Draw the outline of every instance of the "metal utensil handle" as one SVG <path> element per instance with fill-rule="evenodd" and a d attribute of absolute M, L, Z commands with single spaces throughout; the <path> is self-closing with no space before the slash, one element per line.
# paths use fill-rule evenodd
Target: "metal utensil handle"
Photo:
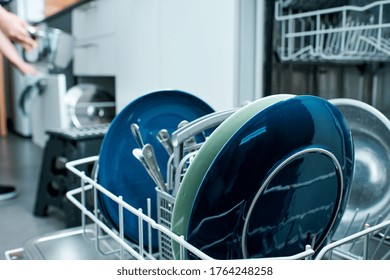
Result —
<path fill-rule="evenodd" d="M 143 154 L 142 150 L 138 148 L 134 148 L 132 154 L 133 152 L 134 157 L 139 160 L 139 161 L 143 166 L 151 178 L 157 186 L 161 189 L 160 183 L 151 169 L 144 157 Z"/>
<path fill-rule="evenodd" d="M 46 33 L 42 30 L 40 30 L 40 29 L 33 26 L 28 26 L 26 29 L 27 33 L 33 38 L 44 37 L 46 37 Z"/>
<path fill-rule="evenodd" d="M 166 129 L 162 129 L 158 132 L 157 137 L 157 138 L 159 141 L 163 146 L 166 151 L 167 151 L 168 155 L 172 155 L 173 151 L 173 146 L 169 133 Z"/>
<path fill-rule="evenodd" d="M 130 127 L 132 134 L 138 146 L 142 149 L 144 146 L 145 145 L 143 141 L 141 133 L 139 127 L 136 123 L 132 123 Z"/>
<path fill-rule="evenodd" d="M 158 186 L 163 190 L 167 192 L 168 190 L 157 162 L 157 159 L 153 148 L 151 144 L 145 144 L 143 148 L 142 149 L 142 153 L 144 157 L 146 162 L 154 176 L 158 182 Z"/>

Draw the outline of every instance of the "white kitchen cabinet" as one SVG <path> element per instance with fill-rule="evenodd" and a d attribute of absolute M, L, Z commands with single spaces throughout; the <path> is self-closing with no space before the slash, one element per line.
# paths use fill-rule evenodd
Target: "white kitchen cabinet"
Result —
<path fill-rule="evenodd" d="M 115 75 L 116 61 L 116 32 L 118 23 L 116 15 L 116 10 L 121 8 L 114 4 L 120 0 L 96 0 L 87 3 L 76 8 L 72 12 L 72 34 L 75 38 L 73 71 L 75 75 L 94 76 L 106 76 Z"/>
<path fill-rule="evenodd" d="M 116 10 L 120 7 L 116 7 L 115 0 L 95 0 L 87 3 L 76 8 L 72 12 L 72 32 L 76 39 L 84 39 L 98 37 L 107 35 L 115 33 L 117 21 L 116 20 Z"/>
<path fill-rule="evenodd" d="M 74 48 L 74 53 L 73 74 L 81 76 L 85 75 L 92 76 L 94 75 L 99 76 L 115 76 L 116 72 L 116 58 L 115 45 L 116 40 L 115 36 L 104 36 L 106 37 L 93 38 L 95 39 L 78 40 L 76 45 Z"/>
<path fill-rule="evenodd" d="M 256 42 L 256 6 L 263 5 L 263 1 L 246 0 L 134 0 L 128 2 L 127 24 L 122 26 L 121 34 L 125 34 L 122 45 L 126 51 L 126 59 L 121 58 L 122 63 L 118 65 L 116 79 L 116 96 L 117 110 L 120 110 L 140 94 L 163 88 L 170 88 L 183 90 L 194 94 L 206 101 L 216 110 L 226 109 L 240 105 L 244 101 L 258 97 L 262 94 L 255 91 L 256 77 L 260 77 L 261 73 L 255 73 L 255 60 L 257 55 L 255 46 Z M 245 41 L 239 39 L 244 37 Z"/>
<path fill-rule="evenodd" d="M 232 0 L 199 0 L 193 1 L 165 0 L 161 2 L 160 15 L 160 24 L 161 40 L 160 38 L 161 87 L 174 87 L 194 93 L 211 104 L 216 109 L 230 108 L 236 105 L 236 96 L 237 86 L 236 72 L 238 63 L 237 58 L 238 49 L 237 32 L 236 26 L 238 22 L 238 1 Z"/>
<path fill-rule="evenodd" d="M 100 16 L 103 21 L 109 20 L 114 26 L 113 38 L 114 45 L 107 48 L 106 58 L 102 52 L 94 54 L 92 48 L 76 49 L 74 68 L 76 75 L 106 75 L 103 66 L 110 70 L 108 74 L 114 73 L 117 113 L 129 103 L 143 94 L 162 89 L 177 89 L 193 93 L 210 104 L 216 110 L 226 109 L 238 106 L 244 101 L 261 96 L 255 89 L 256 79 L 262 77 L 256 71 L 254 62 L 258 57 L 256 45 L 256 7 L 263 4 L 263 1 L 249 0 L 97 0 L 96 4 L 110 2 L 108 13 Z M 85 14 L 77 12 L 72 18 L 73 21 L 81 17 L 73 26 L 83 25 L 87 28 L 96 29 L 99 20 L 90 16 L 89 22 Z M 84 38 L 83 43 L 93 43 L 91 38 L 102 40 L 108 36 L 97 36 L 96 30 L 74 30 L 74 34 Z M 101 35 L 109 34 L 113 26 L 109 26 Z"/>
<path fill-rule="evenodd" d="M 116 108 L 117 112 L 124 108 L 129 102 L 142 95 L 156 90 L 161 89 L 161 79 L 160 74 L 162 70 L 161 59 L 161 50 L 160 46 L 161 42 L 160 21 L 160 4 L 161 0 L 131 0 L 125 2 L 125 8 L 121 10 L 122 12 L 121 16 L 126 18 L 126 24 L 120 25 L 118 31 L 121 35 L 120 51 L 118 53 L 117 73 L 115 78 L 116 100 Z M 170 86 L 175 88 L 175 85 Z"/>

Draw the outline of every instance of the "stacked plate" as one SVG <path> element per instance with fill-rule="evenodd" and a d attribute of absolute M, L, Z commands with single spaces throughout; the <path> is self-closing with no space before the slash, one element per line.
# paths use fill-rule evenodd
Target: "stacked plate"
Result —
<path fill-rule="evenodd" d="M 201 147 L 185 175 L 177 195 L 173 211 L 172 229 L 176 234 L 184 236 L 188 242 L 214 258 L 223 259 L 278 257 L 301 253 L 309 243 L 316 251 L 332 236 L 346 206 L 349 194 L 353 172 L 354 156 L 352 137 L 347 123 L 340 111 L 332 104 L 318 97 L 308 96 L 275 95 L 255 101 L 239 110 L 221 124 Z M 174 257 L 179 258 L 180 246 L 173 244 Z M 196 258 L 189 253 L 186 258 Z"/>

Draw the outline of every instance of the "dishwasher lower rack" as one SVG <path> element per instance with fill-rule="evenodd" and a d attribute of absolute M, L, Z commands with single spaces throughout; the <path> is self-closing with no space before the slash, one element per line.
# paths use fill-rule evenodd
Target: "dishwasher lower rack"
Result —
<path fill-rule="evenodd" d="M 362 230 L 356 233 L 351 234 L 347 234 L 339 240 L 333 241 L 323 247 L 315 256 L 309 246 L 307 247 L 307 251 L 295 256 L 287 257 L 287 259 L 300 259 L 305 258 L 306 260 L 313 259 L 317 260 L 324 259 L 347 260 L 390 259 L 390 220 L 386 220 L 371 227 L 368 224 L 362 225 Z M 163 225 L 169 227 L 175 198 L 168 194 L 156 188 L 158 205 L 158 221 Z M 172 250 L 172 239 L 166 234 L 160 232 L 159 241 L 160 239 L 160 254 L 166 259 L 173 259 Z"/>
<path fill-rule="evenodd" d="M 190 252 L 201 259 L 208 260 L 213 259 L 187 242 L 182 236 L 178 236 L 170 230 L 171 216 L 174 204 L 174 197 L 156 188 L 157 194 L 157 201 L 152 203 L 157 203 L 157 221 L 151 218 L 151 199 L 147 199 L 147 209 L 137 209 L 125 202 L 120 196 L 116 196 L 83 172 L 77 169 L 77 166 L 94 162 L 98 160 L 98 155 L 69 162 L 65 165 L 69 170 L 80 178 L 80 187 L 67 192 L 66 196 L 74 205 L 80 209 L 81 213 L 82 228 L 87 229 L 94 229 L 93 234 L 89 233 L 83 234 L 86 239 L 95 243 L 95 246 L 102 255 L 115 255 L 118 259 L 159 260 L 169 260 L 173 259 L 172 246 L 172 242 L 177 242 L 180 246 L 180 259 L 184 259 L 186 250 Z M 97 200 L 98 192 L 114 201 L 118 206 L 118 225 L 115 229 L 108 223 L 105 220 L 100 213 Z M 138 242 L 131 242 L 125 238 L 124 229 L 124 222 L 123 218 L 125 213 L 130 215 L 134 215 L 138 220 Z M 314 252 L 309 245 L 304 251 L 292 256 L 281 257 L 280 259 L 302 259 L 311 257 Z M 159 244 L 157 252 L 150 247 L 144 244 L 151 244 L 152 235 L 158 234 Z M 116 244 L 116 248 L 110 245 L 110 250 L 103 251 L 101 242 L 107 242 L 108 238 Z M 94 200 L 92 204 L 89 200 Z M 150 242 L 146 242 L 145 237 Z"/>
<path fill-rule="evenodd" d="M 98 155 L 70 162 L 65 166 L 80 178 L 80 187 L 67 193 L 67 198 L 81 210 L 83 235 L 85 239 L 95 244 L 94 248 L 104 255 L 119 259 L 136 259 L 143 260 L 147 259 L 168 260 L 173 259 L 172 242 L 177 242 L 180 246 L 180 259 L 185 259 L 186 249 L 201 259 L 213 259 L 187 242 L 182 236 L 178 236 L 170 230 L 171 216 L 175 201 L 173 196 L 156 188 L 157 196 L 157 210 L 157 221 L 151 218 L 151 205 L 152 201 L 148 199 L 148 210 L 136 209 L 124 201 L 119 197 L 114 195 L 83 172 L 79 171 L 76 166 L 93 162 L 98 160 Z M 321 251 L 316 253 L 311 249 L 310 245 L 306 246 L 306 250 L 295 255 L 276 258 L 281 259 L 369 259 L 373 257 L 380 259 L 390 259 L 390 239 L 388 235 L 390 224 L 390 219 L 351 235 L 326 245 Z M 99 213 L 97 198 L 98 192 L 115 201 L 118 206 L 119 225 L 117 230 L 112 228 Z M 138 242 L 131 242 L 125 238 L 123 216 L 126 211 L 138 219 Z M 158 251 L 152 250 L 151 246 L 145 248 L 144 231 L 148 232 L 149 245 L 153 234 L 158 234 L 159 246 Z M 87 203 L 87 198 L 93 197 L 93 207 Z M 110 247 L 106 246 L 110 239 Z"/>
<path fill-rule="evenodd" d="M 117 245 L 112 239 L 100 237 L 100 242 L 97 244 L 93 241 L 96 240 L 95 230 L 93 225 L 87 225 L 83 227 L 75 227 L 50 233 L 40 236 L 31 238 L 24 243 L 22 247 L 6 251 L 5 256 L 7 260 L 115 260 L 119 258 L 118 254 L 105 254 L 101 252 L 110 251 L 114 252 Z M 99 245 L 98 247 L 94 245 Z"/>
<path fill-rule="evenodd" d="M 350 5 L 316 10 L 304 11 L 291 7 L 290 3 L 295 1 L 287 0 L 280 0 L 275 2 L 275 20 L 278 26 L 276 45 L 276 50 L 281 62 L 338 62 L 343 63 L 382 62 L 390 61 L 390 24 L 389 17 L 390 1 L 375 1 L 365 6 L 354 6 Z"/>

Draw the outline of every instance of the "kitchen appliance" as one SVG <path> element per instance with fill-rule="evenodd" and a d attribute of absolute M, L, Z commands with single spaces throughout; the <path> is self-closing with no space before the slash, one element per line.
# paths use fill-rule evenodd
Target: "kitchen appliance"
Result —
<path fill-rule="evenodd" d="M 45 67 L 51 69 L 65 69 L 71 61 L 72 57 L 74 42 L 73 37 L 69 34 L 59 29 L 55 28 L 51 28 L 44 24 L 40 24 L 36 26 L 30 26 L 26 28 L 31 37 L 35 39 L 37 43 L 37 48 L 29 52 L 23 51 L 24 58 L 31 63 L 44 63 Z"/>
<path fill-rule="evenodd" d="M 23 114 L 31 119 L 32 135 L 33 142 L 39 146 L 44 148 L 47 138 L 46 131 L 54 129 L 62 129 L 70 127 L 69 115 L 66 111 L 66 104 L 65 99 L 67 86 L 65 74 L 50 74 L 52 70 L 63 70 L 68 66 L 72 58 L 73 46 L 73 39 L 71 35 L 58 29 L 48 27 L 44 25 L 40 25 L 35 27 L 30 26 L 27 30 L 33 38 L 37 41 L 38 47 L 29 53 L 23 52 L 25 59 L 44 72 L 36 77 L 29 77 L 38 79 L 34 85 L 27 84 L 20 97 L 19 104 Z M 29 99 L 28 106 L 25 102 Z"/>
<path fill-rule="evenodd" d="M 29 98 L 33 100 L 26 105 L 21 104 L 23 113 L 26 106 L 32 112 L 30 113 L 32 124 L 32 139 L 34 143 L 43 148 L 48 138 L 47 131 L 75 128 L 82 130 L 86 128 L 94 128 L 105 127 L 111 122 L 115 115 L 115 101 L 113 95 L 105 89 L 94 84 L 86 83 L 79 84 L 72 87 L 66 92 L 66 79 L 65 74 L 48 74 L 42 78 L 45 82 L 44 88 L 37 96 Z"/>
<path fill-rule="evenodd" d="M 14 131 L 22 136 L 28 137 L 32 137 L 32 131 L 31 116 L 24 114 L 19 104 L 22 95 L 26 87 L 29 86 L 30 78 L 22 75 L 19 71 L 14 68 L 13 67 L 11 76 L 12 82 L 12 93 L 10 102 L 10 110 L 12 121 Z M 15 0 L 10 2 L 7 6 L 9 10 L 28 22 L 33 23 L 41 21 L 45 18 L 44 10 L 45 0 Z M 21 46 L 17 45 L 16 46 L 18 52 L 22 57 L 23 53 Z M 42 69 L 43 73 L 47 70 Z"/>
<path fill-rule="evenodd" d="M 113 94 L 104 88 L 95 84 L 89 83 L 80 83 L 70 88 L 67 92 L 65 98 L 65 103 L 67 114 L 70 119 L 70 126 L 81 129 L 87 127 L 103 125 L 109 124 L 115 116 L 115 99 Z"/>
<path fill-rule="evenodd" d="M 36 100 L 30 100 L 29 108 L 30 112 L 24 113 L 24 116 L 30 118 L 31 124 L 31 130 L 32 142 L 42 148 L 44 147 L 49 136 L 45 133 L 49 130 L 64 129 L 70 127 L 70 120 L 66 110 L 65 95 L 66 97 L 66 78 L 64 74 L 48 74 L 43 78 L 45 81 L 45 88 L 38 96 L 30 97 Z M 19 108 L 23 113 L 23 109 Z"/>
<path fill-rule="evenodd" d="M 67 128 L 64 111 L 64 98 L 67 87 L 65 76 L 60 72 L 68 66 L 72 58 L 73 48 L 73 40 L 72 36 L 58 29 L 49 27 L 45 24 L 38 24 L 40 25 L 27 27 L 27 31 L 37 41 L 38 47 L 30 52 L 25 52 L 19 45 L 17 48 L 21 56 L 27 61 L 34 64 L 40 73 L 38 76 L 23 76 L 17 70 L 13 69 L 13 106 L 13 123 L 15 131 L 20 135 L 28 137 L 32 136 L 34 142 L 43 148 L 45 141 L 45 131 L 54 128 Z M 44 1 L 34 1 L 15 1 L 10 4 L 10 10 L 17 14 L 32 24 L 44 20 Z"/>

